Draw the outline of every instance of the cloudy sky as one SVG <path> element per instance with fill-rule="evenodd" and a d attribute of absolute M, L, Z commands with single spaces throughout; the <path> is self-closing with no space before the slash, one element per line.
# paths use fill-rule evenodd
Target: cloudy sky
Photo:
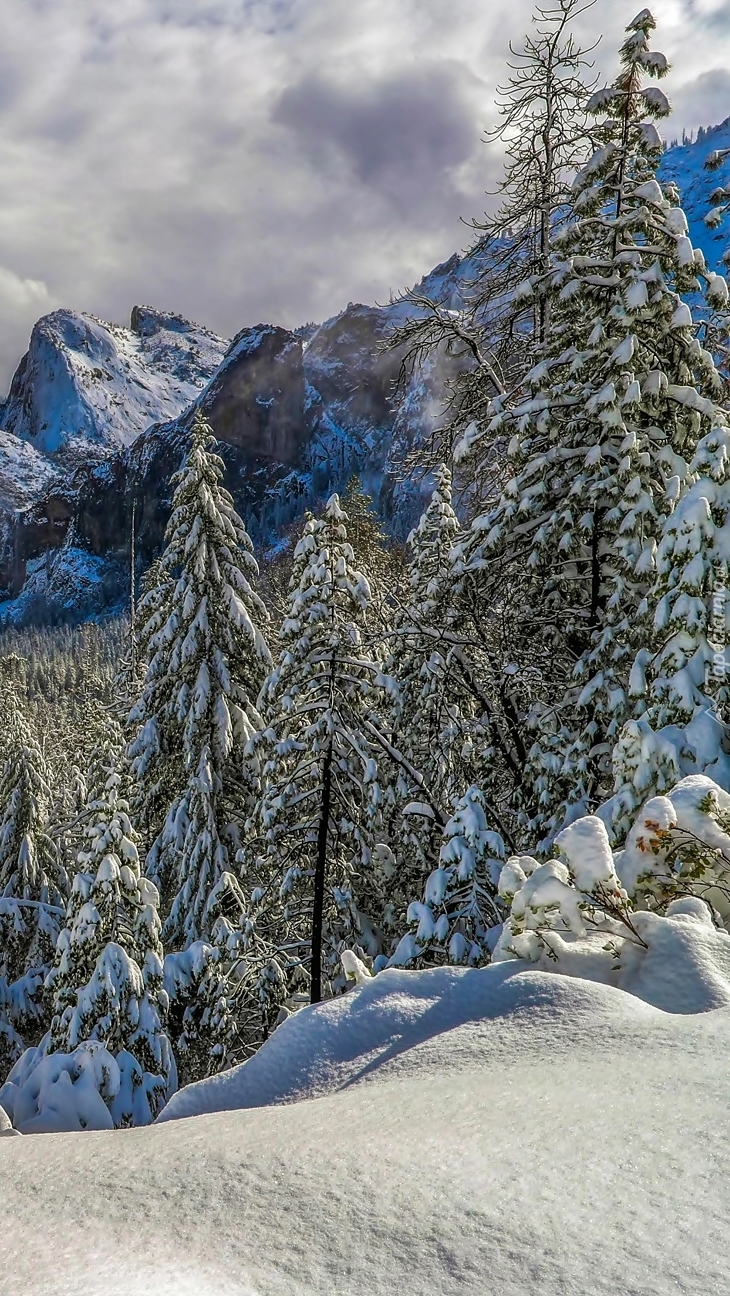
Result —
<path fill-rule="evenodd" d="M 494 123 L 494 90 L 503 75 L 508 39 L 520 40 L 530 21 L 531 0 L 3 0 L 0 60 L 0 386 L 5 387 L 36 317 L 61 304 L 125 323 L 135 301 L 179 311 L 227 335 L 260 319 L 291 325 L 329 316 L 351 300 L 384 301 L 469 241 L 460 217 L 480 215 L 499 169 L 499 151 L 482 143 L 482 132 Z M 667 87 L 676 109 L 670 135 L 730 116 L 730 0 L 656 0 L 657 45 L 675 64 Z M 597 70 L 612 75 L 621 32 L 640 0 L 597 0 L 581 35 L 605 34 L 597 56 Z"/>

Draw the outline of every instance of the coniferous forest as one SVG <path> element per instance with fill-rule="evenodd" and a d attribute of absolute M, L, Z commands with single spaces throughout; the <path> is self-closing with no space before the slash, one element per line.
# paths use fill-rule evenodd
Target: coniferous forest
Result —
<path fill-rule="evenodd" d="M 644 9 L 628 27 L 613 83 L 596 89 L 589 55 L 570 34 L 576 0 L 538 11 L 532 33 L 513 56 L 498 132 L 507 152 L 499 208 L 474 234 L 491 251 L 467 312 L 448 312 L 429 301 L 394 332 L 389 345 L 405 347 L 404 370 L 428 349 L 444 343 L 470 360 L 446 388 L 439 431 L 404 468 L 431 477 L 432 495 L 404 550 L 389 540 L 357 479 L 306 518 L 274 573 L 262 580 L 251 540 L 227 490 L 213 432 L 199 414 L 177 473 L 163 551 L 147 571 L 131 617 L 69 629 L 4 632 L 0 669 L 5 715 L 0 803 L 0 1063 L 14 1106 L 38 1091 L 38 1074 L 88 1073 L 71 1125 L 88 1124 L 83 1108 L 96 1098 L 115 1127 L 153 1121 L 176 1088 L 247 1059 L 299 1006 L 343 993 L 353 971 L 483 965 L 494 959 L 560 960 L 558 933 L 592 927 L 618 937 L 634 932 L 634 909 L 663 913 L 679 896 L 712 894 L 722 914 L 729 861 L 715 840 L 730 824 L 730 751 L 724 722 L 729 421 L 725 355 L 728 287 L 689 239 L 679 192 L 657 179 L 664 146 L 657 125 L 671 110 L 660 85 L 669 65 L 654 47 L 654 18 Z M 727 201 L 722 190 L 708 220 L 719 224 Z"/>
<path fill-rule="evenodd" d="M 556 973 L 631 993 L 662 1013 L 695 1013 L 730 1003 L 719 983 L 730 971 L 730 655 L 730 401 L 728 284 L 690 239 L 681 192 L 663 177 L 666 61 L 648 8 L 629 22 L 607 85 L 594 77 L 594 47 L 582 47 L 572 28 L 584 0 L 544 0 L 524 41 L 514 41 L 495 132 L 505 163 L 492 213 L 470 231 L 482 268 L 463 309 L 452 310 L 416 291 L 385 346 L 402 354 L 400 385 L 437 349 L 458 360 L 444 386 L 436 432 L 410 449 L 401 472 L 422 489 L 425 509 L 404 544 L 393 536 L 356 476 L 293 524 L 274 558 L 255 545 L 229 491 L 214 431 L 199 410 L 170 486 L 171 509 L 162 550 L 133 586 L 128 614 L 70 627 L 0 630 L 0 1112 L 21 1133 L 149 1126 L 185 1085 L 253 1067 L 255 1055 L 285 1058 L 308 1007 L 394 986 L 456 986 L 456 972 L 499 965 L 502 973 Z M 720 184 L 705 220 L 721 231 L 730 195 Z M 692 988 L 712 961 L 718 971 L 708 1000 Z M 706 165 L 720 170 L 728 150 L 718 150 Z M 193 1113 L 182 1093 L 171 1115 Z"/>

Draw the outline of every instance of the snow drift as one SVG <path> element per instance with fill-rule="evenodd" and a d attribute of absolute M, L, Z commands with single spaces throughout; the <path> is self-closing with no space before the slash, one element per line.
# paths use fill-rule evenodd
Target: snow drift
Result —
<path fill-rule="evenodd" d="M 616 988 L 538 971 L 513 963 L 480 970 L 389 971 L 345 996 L 290 1018 L 254 1059 L 230 1075 L 179 1094 L 176 1115 L 242 1104 L 255 1110 L 224 1111 L 125 1132 L 4 1139 L 0 1143 L 1 1296 L 24 1291 L 62 1296 L 174 1296 L 268 1296 L 433 1294 L 557 1292 L 580 1296 L 722 1290 L 725 1267 L 724 1225 L 730 1197 L 730 1154 L 717 1133 L 725 1121 L 729 1011 L 671 1016 Z M 110 1212 L 110 1184 L 119 1185 L 122 1198 Z"/>
<path fill-rule="evenodd" d="M 567 968 L 584 972 L 573 981 L 553 972 L 529 973 L 525 963 L 517 960 L 466 972 L 451 966 L 419 973 L 389 969 L 363 983 L 347 995 L 301 1011 L 284 1022 L 260 1051 L 243 1065 L 178 1091 L 160 1114 L 157 1123 L 210 1112 L 255 1107 L 322 1096 L 371 1078 L 422 1066 L 421 1046 L 469 1023 L 507 1022 L 515 1039 L 526 1025 L 531 1032 L 541 1014 L 559 1005 L 581 1016 L 592 1000 L 590 973 L 605 968 L 588 942 L 585 948 L 573 946 Z M 674 902 L 674 912 L 665 918 L 651 913 L 636 914 L 647 948 L 634 946 L 623 967 L 616 967 L 614 997 L 602 1001 L 602 1018 L 609 1012 L 630 1017 L 637 1012 L 634 997 L 667 1013 L 698 1014 L 730 1006 L 730 935 L 715 929 L 707 906 L 700 900 L 689 898 Z"/>

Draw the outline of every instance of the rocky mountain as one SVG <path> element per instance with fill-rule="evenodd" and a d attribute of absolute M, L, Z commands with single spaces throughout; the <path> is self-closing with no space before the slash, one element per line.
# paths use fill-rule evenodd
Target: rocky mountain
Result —
<path fill-rule="evenodd" d="M 393 394 L 402 356 L 381 346 L 391 326 L 414 307 L 401 300 L 381 307 L 354 303 L 323 324 L 292 331 L 269 324 L 243 329 L 229 342 L 175 314 L 135 306 L 128 329 L 62 309 L 37 322 L 0 415 L 0 619 L 51 620 L 91 615 L 122 603 L 126 597 L 132 518 L 140 567 L 146 566 L 161 545 L 169 508 L 169 477 L 178 465 L 195 409 L 202 408 L 220 440 L 230 487 L 260 548 L 273 544 L 282 527 L 357 470 L 393 531 L 406 532 L 421 505 L 423 484 L 405 482 L 396 469 L 411 446 L 433 429 L 441 411 L 444 380 L 454 365 L 438 353 L 416 369 L 405 391 Z M 693 240 L 716 266 L 729 238 L 708 230 L 703 220 L 713 189 L 730 179 L 730 163 L 713 177 L 702 168 L 710 150 L 730 146 L 730 119 L 693 142 L 668 150 L 662 165 L 666 178 L 675 180 L 682 192 Z M 426 276 L 417 289 L 448 307 L 458 309 L 483 264 L 483 256 L 453 257 Z"/>
<path fill-rule="evenodd" d="M 139 564 L 145 566 L 160 547 L 169 510 L 169 480 L 179 461 L 196 408 L 202 408 L 219 438 L 232 492 L 261 548 L 274 541 L 281 527 L 357 471 L 386 513 L 398 512 L 402 530 L 417 508 L 395 498 L 393 452 L 430 431 L 437 413 L 445 369 L 433 361 L 417 371 L 404 398 L 393 404 L 393 390 L 402 357 L 381 347 L 390 326 L 411 308 L 398 301 L 383 307 L 354 304 L 320 326 L 292 331 L 268 324 L 241 330 L 230 343 L 180 317 L 135 306 L 129 330 L 68 311 L 58 311 L 38 322 L 0 413 L 0 586 L 5 594 L 0 616 L 12 620 L 55 620 L 89 615 L 113 606 L 126 597 L 132 516 Z M 453 257 L 418 287 L 455 307 L 479 268 L 474 258 Z"/>
<path fill-rule="evenodd" d="M 179 316 L 135 306 L 128 329 L 67 310 L 58 310 L 40 320 L 34 327 L 27 352 L 14 375 L 8 397 L 0 410 L 0 429 L 13 434 L 42 453 L 62 460 L 66 465 L 132 442 L 153 422 L 174 418 L 195 399 L 218 367 L 227 349 L 227 341 Z"/>

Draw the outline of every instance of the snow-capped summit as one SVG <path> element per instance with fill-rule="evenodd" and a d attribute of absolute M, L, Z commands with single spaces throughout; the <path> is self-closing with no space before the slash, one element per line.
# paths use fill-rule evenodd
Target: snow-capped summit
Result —
<path fill-rule="evenodd" d="M 194 400 L 222 361 L 228 341 L 178 315 L 135 306 L 129 328 L 109 324 L 93 316 L 61 308 L 38 321 L 33 330 L 28 351 L 17 368 L 8 397 L 0 413 L 0 429 L 11 432 L 45 454 L 77 454 L 129 444 L 153 422 L 173 419 Z"/>

